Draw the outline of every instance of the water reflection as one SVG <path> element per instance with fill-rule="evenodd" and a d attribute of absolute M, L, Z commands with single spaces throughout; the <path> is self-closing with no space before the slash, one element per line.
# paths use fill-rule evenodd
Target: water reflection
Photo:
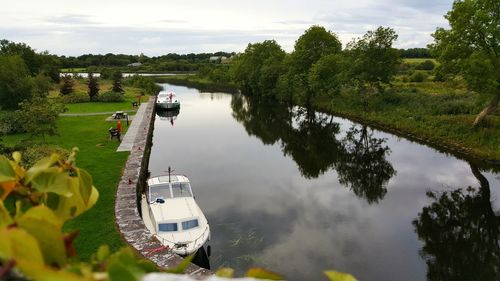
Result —
<path fill-rule="evenodd" d="M 231 102 L 234 118 L 244 126 L 248 134 L 258 137 L 264 144 L 269 145 L 279 143 L 284 154 L 291 157 L 298 166 L 300 173 L 306 178 L 317 178 L 331 169 L 336 169 L 341 184 L 351 189 L 358 197 L 363 198 L 369 203 L 377 202 L 383 198 L 387 192 L 386 186 L 388 182 L 397 172 L 387 158 L 390 153 L 389 147 L 385 145 L 386 139 L 374 137 L 373 131 L 366 126 L 354 125 L 342 137 L 339 124 L 333 121 L 332 116 L 303 108 L 294 108 L 279 104 L 250 99 L 241 95 L 234 95 Z"/>
<path fill-rule="evenodd" d="M 169 121 L 173 127 L 174 123 L 174 122 L 177 118 L 177 117 L 180 113 L 180 108 L 178 108 L 173 110 L 157 109 L 156 113 L 160 120 L 167 121 Z"/>
<path fill-rule="evenodd" d="M 428 269 L 427 276 L 429 281 L 440 280 L 500 280 L 500 217 L 499 210 L 495 211 L 493 207 L 489 182 L 486 178 L 474 164 L 469 163 L 472 173 L 479 183 L 479 187 L 460 188 L 450 191 L 438 192 L 428 191 L 427 196 L 435 201 L 431 205 L 424 207 L 418 217 L 413 223 L 419 238 L 425 243 L 420 253 L 426 262 Z"/>

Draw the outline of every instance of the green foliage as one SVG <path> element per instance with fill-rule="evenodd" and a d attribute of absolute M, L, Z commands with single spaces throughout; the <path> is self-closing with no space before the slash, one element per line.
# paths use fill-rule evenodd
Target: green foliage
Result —
<path fill-rule="evenodd" d="M 4 112 L 0 112 L 0 135 L 5 135 L 10 134 L 21 133 L 25 132 L 21 122 L 20 122 L 18 113 L 17 113 L 13 111 L 2 111 Z"/>
<path fill-rule="evenodd" d="M 45 138 L 46 135 L 52 135 L 57 134 L 57 129 L 56 125 L 57 119 L 60 113 L 64 112 L 64 106 L 57 102 L 44 97 L 35 96 L 31 100 L 22 102 L 18 111 L 19 121 L 26 132 L 27 131 L 32 137 L 39 136 Z"/>
<path fill-rule="evenodd" d="M 87 84 L 88 88 L 88 94 L 90 101 L 94 101 L 97 100 L 99 93 L 99 86 L 98 81 L 96 76 L 95 78 L 92 72 L 91 72 L 89 73 L 88 74 L 88 80 Z"/>
<path fill-rule="evenodd" d="M 440 63 L 439 78 L 449 75 L 460 75 L 464 77 L 470 89 L 486 95 L 495 95 L 482 113 L 478 115 L 474 123 L 476 126 L 489 113 L 493 112 L 498 105 L 500 98 L 500 57 L 500 33 L 499 29 L 500 21 L 500 8 L 496 0 L 455 0 L 452 8 L 445 17 L 449 21 L 450 29 L 438 28 L 433 35 L 435 42 L 429 46 L 431 51 Z"/>
<path fill-rule="evenodd" d="M 122 71 L 117 70 L 115 71 L 114 71 L 111 78 L 113 79 L 112 92 L 123 93 L 124 91 L 122 87 L 122 82 L 123 76 L 121 72 Z"/>
<path fill-rule="evenodd" d="M 49 95 L 50 90 L 53 88 L 52 81 L 49 77 L 43 74 L 39 74 L 32 78 L 32 79 L 34 87 L 34 93 L 38 95 L 39 96 L 45 97 Z"/>
<path fill-rule="evenodd" d="M 427 80 L 428 76 L 426 72 L 420 71 L 416 71 L 410 76 L 409 80 L 412 82 L 423 82 Z"/>
<path fill-rule="evenodd" d="M 295 43 L 294 50 L 291 56 L 290 65 L 295 73 L 308 72 L 312 65 L 318 61 L 322 57 L 327 55 L 339 53 L 341 51 L 342 45 L 337 36 L 323 27 L 315 25 L 306 30 L 303 35 L 301 35 Z"/>
<path fill-rule="evenodd" d="M 253 94 L 263 96 L 272 96 L 274 87 L 280 75 L 283 73 L 284 69 L 282 63 L 285 57 L 285 53 L 277 43 L 273 40 L 267 40 L 261 43 L 249 44 L 243 54 L 239 57 L 237 59 L 233 66 L 232 71 L 233 79 L 246 91 Z"/>
<path fill-rule="evenodd" d="M 105 92 L 100 95 L 99 94 L 98 101 L 103 102 L 121 102 L 125 100 L 123 93 L 110 91 L 111 92 Z"/>
<path fill-rule="evenodd" d="M 64 96 L 65 95 L 67 95 L 73 92 L 74 90 L 74 82 L 72 77 L 70 76 L 72 75 L 65 75 L 61 78 L 62 82 L 62 83 L 60 87 L 60 94 Z"/>
<path fill-rule="evenodd" d="M 21 56 L 13 55 L 15 56 L 0 56 L 0 108 L 3 109 L 13 110 L 18 108 L 18 104 L 23 100 L 31 98 L 33 85 L 29 75 L 29 71 Z"/>
<path fill-rule="evenodd" d="M 350 42 L 347 46 L 347 54 L 350 60 L 351 67 L 350 72 L 351 82 L 362 84 L 369 84 L 380 88 L 382 83 L 389 83 L 392 77 L 396 73 L 397 68 L 400 63 L 399 53 L 396 49 L 392 48 L 392 44 L 398 37 L 394 30 L 391 28 L 378 27 L 375 31 L 369 31 L 361 38 Z"/>
<path fill-rule="evenodd" d="M 69 151 L 60 147 L 54 145 L 50 145 L 36 144 L 29 143 L 28 145 L 24 145 L 24 149 L 22 151 L 23 156 L 21 161 L 21 165 L 27 167 L 32 166 L 40 159 L 48 157 L 53 154 L 57 154 L 64 158 L 66 158 L 70 155 Z"/>
<path fill-rule="evenodd" d="M 314 64 L 309 73 L 309 85 L 312 91 L 318 95 L 320 94 L 325 95 L 330 95 L 339 94 L 343 85 L 347 83 L 347 75 L 346 71 L 348 68 L 348 61 L 340 54 L 334 54 L 332 55 L 328 55 L 323 57 Z"/>
<path fill-rule="evenodd" d="M 154 95 L 158 94 L 161 90 L 161 87 L 155 83 L 153 79 L 150 77 L 142 76 L 138 75 L 134 75 L 134 76 L 129 77 L 124 80 L 124 84 L 143 89 L 145 94 L 150 95 Z"/>
<path fill-rule="evenodd" d="M 74 92 L 60 97 L 59 98 L 60 101 L 65 104 L 80 103 L 85 103 L 90 101 L 89 95 L 86 93 L 78 92 Z"/>
<path fill-rule="evenodd" d="M 434 69 L 435 67 L 435 63 L 431 60 L 425 60 L 425 61 L 419 64 L 414 68 L 418 70 L 423 70 L 430 71 Z"/>

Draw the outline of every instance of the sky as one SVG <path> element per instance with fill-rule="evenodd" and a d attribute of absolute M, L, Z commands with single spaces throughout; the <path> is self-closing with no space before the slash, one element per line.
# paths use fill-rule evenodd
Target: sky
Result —
<path fill-rule="evenodd" d="M 366 31 L 375 29 L 379 26 L 393 27 L 400 36 L 394 46 L 398 48 L 424 47 L 432 41 L 431 33 L 438 27 L 448 27 L 447 22 L 443 16 L 452 7 L 452 0 L 255 0 L 251 1 L 231 0 L 88 0 L 84 1 L 64 0 L 16 0 L 3 3 L 0 12 L 0 39 L 26 43 L 38 51 L 46 50 L 53 54 L 76 56 L 84 54 L 104 54 L 109 53 L 140 54 L 155 56 L 170 53 L 180 54 L 223 51 L 232 52 L 242 52 L 248 44 L 270 39 L 274 39 L 288 52 L 292 51 L 295 41 L 308 28 L 313 25 L 321 25 L 336 34 L 344 45 L 353 39 L 362 36 Z"/>

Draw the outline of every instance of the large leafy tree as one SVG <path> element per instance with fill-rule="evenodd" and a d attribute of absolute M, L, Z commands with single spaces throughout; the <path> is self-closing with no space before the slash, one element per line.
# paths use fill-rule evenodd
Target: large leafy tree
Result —
<path fill-rule="evenodd" d="M 459 74 L 466 80 L 470 89 L 484 95 L 490 95 L 491 99 L 488 105 L 479 113 L 472 126 L 477 126 L 486 116 L 497 109 L 500 98 L 500 5 L 499 0 L 455 0 L 452 8 L 445 16 L 450 25 L 450 29 L 438 28 L 433 35 L 435 42 L 429 46 L 434 54 L 441 63 L 440 70 L 446 73 Z"/>
<path fill-rule="evenodd" d="M 308 78 L 309 72 L 315 63 L 316 63 L 324 56 L 337 54 L 341 52 L 342 48 L 342 44 L 336 35 L 323 27 L 315 25 L 311 27 L 300 36 L 295 43 L 294 49 L 287 62 L 289 70 L 282 80 L 282 85 L 291 85 L 291 87 L 284 87 L 283 91 L 291 93 L 299 102 L 309 104 L 316 92 L 310 89 L 308 82 Z"/>
<path fill-rule="evenodd" d="M 30 77 L 28 68 L 21 57 L 16 55 L 14 56 L 0 56 L 0 108 L 12 110 L 18 108 L 18 103 L 31 97 L 32 93 L 32 82 Z"/>
<path fill-rule="evenodd" d="M 392 28 L 379 27 L 374 31 L 369 31 L 361 38 L 354 40 L 347 45 L 347 52 L 351 65 L 349 74 L 352 81 L 356 83 L 362 88 L 369 86 L 374 86 L 380 88 L 382 83 L 389 83 L 393 75 L 395 74 L 400 63 L 399 51 L 391 46 L 398 37 L 396 33 Z"/>
<path fill-rule="evenodd" d="M 283 61 L 285 57 L 285 53 L 275 40 L 267 40 L 261 43 L 249 44 L 243 54 L 238 59 L 234 65 L 232 71 L 234 78 L 242 87 L 246 91 L 259 96 L 271 96 L 274 90 L 275 86 L 280 74 L 284 72 L 283 65 Z"/>
<path fill-rule="evenodd" d="M 33 137 L 41 136 L 45 140 L 46 135 L 57 135 L 57 121 L 60 113 L 64 112 L 64 105 L 53 101 L 47 97 L 39 96 L 34 96 L 31 100 L 20 103 L 20 110 L 18 110 L 18 116 L 23 128 Z"/>

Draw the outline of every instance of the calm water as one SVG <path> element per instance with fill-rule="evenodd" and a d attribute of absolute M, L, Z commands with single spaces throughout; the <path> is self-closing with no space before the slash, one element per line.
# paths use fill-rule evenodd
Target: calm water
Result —
<path fill-rule="evenodd" d="M 322 275 L 323 270 L 334 269 L 351 273 L 360 280 L 500 280 L 500 174 L 492 167 L 479 166 L 396 136 L 336 117 L 278 105 L 258 103 L 240 96 L 221 93 L 201 93 L 197 90 L 164 84 L 165 90 L 174 90 L 182 102 L 179 116 L 156 116 L 150 167 L 151 175 L 163 174 L 168 166 L 190 178 L 197 201 L 211 224 L 212 238 L 211 267 L 229 266 L 241 271 L 252 266 L 262 266 L 281 273 L 289 280 L 326 280 Z"/>

